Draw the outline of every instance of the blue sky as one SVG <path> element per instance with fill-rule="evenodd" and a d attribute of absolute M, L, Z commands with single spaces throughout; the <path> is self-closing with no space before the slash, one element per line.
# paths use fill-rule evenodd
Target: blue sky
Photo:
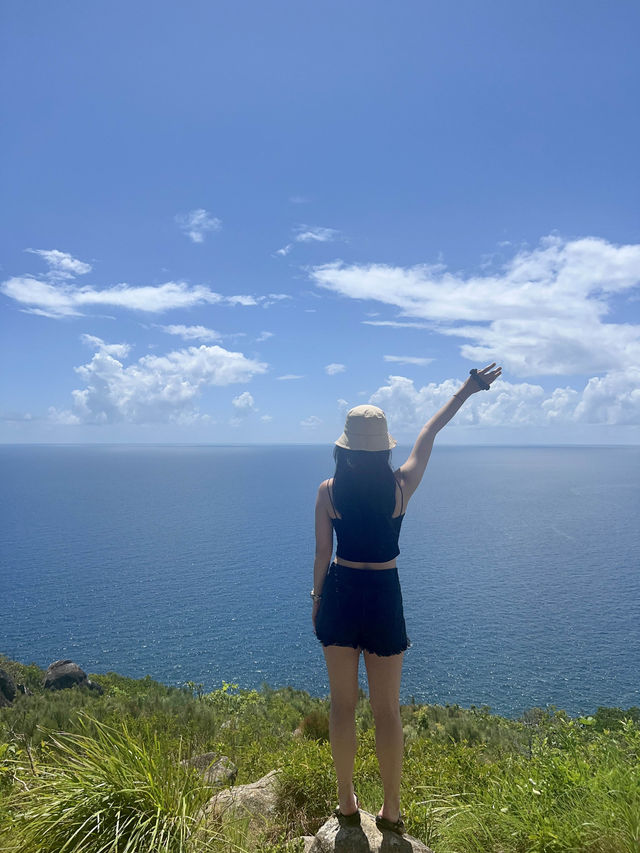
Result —
<path fill-rule="evenodd" d="M 636 2 L 361 2 L 196 2 L 85 3 L 4 2 L 2 32 L 2 228 L 0 262 L 0 442 L 325 442 L 338 437 L 347 408 L 370 400 L 386 409 L 393 434 L 406 444 L 474 366 L 499 360 L 505 373 L 489 394 L 477 394 L 441 436 L 452 443 L 636 443 L 640 441 L 640 268 L 638 58 L 640 7 Z"/>

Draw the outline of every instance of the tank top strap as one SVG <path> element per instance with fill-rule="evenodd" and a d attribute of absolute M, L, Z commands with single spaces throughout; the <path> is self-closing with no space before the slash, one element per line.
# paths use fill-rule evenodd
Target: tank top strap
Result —
<path fill-rule="evenodd" d="M 400 515 L 404 515 L 404 497 L 402 487 L 398 479 L 396 477 L 396 482 L 400 490 L 401 494 L 401 511 Z"/>
<path fill-rule="evenodd" d="M 335 507 L 331 493 L 330 482 L 331 484 L 332 480 L 327 480 L 327 491 L 331 504 L 332 510 L 335 516 L 337 517 L 337 513 Z"/>

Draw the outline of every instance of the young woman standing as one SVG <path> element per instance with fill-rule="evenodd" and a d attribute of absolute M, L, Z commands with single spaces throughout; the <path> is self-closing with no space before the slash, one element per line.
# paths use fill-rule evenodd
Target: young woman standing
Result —
<path fill-rule="evenodd" d="M 376 730 L 376 749 L 385 798 L 376 819 L 377 827 L 403 834 L 404 825 L 400 809 L 400 784 L 403 754 L 403 738 L 399 702 L 403 655 L 409 644 L 404 621 L 402 596 L 396 564 L 400 529 L 407 505 L 422 479 L 437 433 L 449 422 L 472 394 L 489 388 L 502 372 L 494 363 L 480 370 L 472 370 L 467 380 L 422 429 L 406 462 L 395 471 L 390 468 L 390 450 L 397 444 L 388 432 L 385 413 L 372 405 L 357 406 L 348 413 L 344 432 L 335 443 L 336 472 L 319 486 L 315 514 L 316 549 L 315 553 L 312 621 L 317 636 L 322 644 L 330 682 L 330 740 L 338 784 L 338 817 L 347 823 L 358 824 L 360 819 L 353 783 L 353 772 L 356 749 L 355 709 L 358 697 L 358 658 L 363 651 Z M 331 563 L 334 528 L 337 540 L 335 561 Z"/>

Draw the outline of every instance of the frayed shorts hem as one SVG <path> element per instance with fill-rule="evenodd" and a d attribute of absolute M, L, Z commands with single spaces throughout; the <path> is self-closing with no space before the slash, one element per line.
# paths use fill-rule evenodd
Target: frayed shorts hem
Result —
<path fill-rule="evenodd" d="M 335 646 L 337 647 L 350 648 L 378 656 L 383 657 L 388 657 L 401 654 L 411 647 L 411 643 L 407 638 L 407 643 L 397 650 L 390 650 L 372 649 L 358 643 L 324 642 L 318 638 L 319 641 L 324 648 Z"/>

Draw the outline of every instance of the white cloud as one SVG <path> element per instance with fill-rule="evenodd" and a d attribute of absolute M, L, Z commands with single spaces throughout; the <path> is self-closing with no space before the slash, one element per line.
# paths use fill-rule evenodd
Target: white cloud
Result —
<path fill-rule="evenodd" d="M 268 368 L 266 364 L 247 358 L 241 353 L 229 351 L 217 345 L 193 347 L 170 352 L 163 356 L 147 355 L 127 366 L 122 363 L 129 351 L 128 344 L 108 344 L 95 336 L 84 335 L 83 340 L 97 350 L 90 362 L 75 369 L 84 382 L 84 387 L 73 391 L 73 407 L 71 412 L 51 411 L 50 417 L 66 422 L 101 423 L 127 422 L 134 423 L 171 422 L 187 424 L 205 418 L 198 412 L 197 402 L 203 390 L 208 387 L 247 382 L 255 375 L 264 373 Z"/>
<path fill-rule="evenodd" d="M 331 242 L 342 239 L 341 233 L 336 229 L 318 226 L 299 225 L 294 228 L 294 234 L 293 241 L 276 250 L 275 254 L 279 256 L 287 256 L 292 251 L 295 242 L 303 243 L 322 242 Z"/>
<path fill-rule="evenodd" d="M 176 215 L 175 220 L 182 231 L 195 243 L 203 243 L 206 232 L 213 232 L 221 229 L 222 223 L 220 219 L 212 216 L 204 209 L 195 209 L 185 214 L 180 214 Z"/>
<path fill-rule="evenodd" d="M 71 283 L 54 283 L 39 280 L 29 275 L 10 278 L 0 284 L 0 291 L 12 299 L 25 306 L 27 312 L 54 318 L 83 316 L 83 309 L 107 306 L 130 310 L 157 313 L 204 304 L 255 306 L 259 304 L 270 305 L 279 295 L 260 296 L 240 295 L 224 296 L 201 285 L 191 286 L 184 282 L 169 282 L 156 286 L 130 286 L 124 283 L 100 290 L 89 287 L 80 287 Z"/>
<path fill-rule="evenodd" d="M 268 414 L 267 414 L 260 416 L 260 420 L 265 423 L 271 422 L 273 420 L 273 416 Z"/>
<path fill-rule="evenodd" d="M 640 367 L 633 366 L 619 371 L 613 371 L 604 377 L 594 377 L 589 380 L 574 411 L 574 419 L 590 423 L 619 424 L 640 424 Z"/>
<path fill-rule="evenodd" d="M 247 390 L 236 397 L 232 399 L 232 404 L 238 413 L 244 414 L 248 414 L 253 411 L 255 411 L 255 404 L 253 396 Z"/>
<path fill-rule="evenodd" d="M 432 329 L 433 325 L 431 324 L 415 322 L 408 322 L 392 321 L 388 320 L 384 321 L 371 321 L 363 320 L 362 324 L 373 326 L 385 326 L 397 328 L 407 328 L 428 329 Z"/>
<path fill-rule="evenodd" d="M 340 239 L 340 232 L 335 229 L 326 227 L 316 226 L 298 225 L 295 230 L 297 235 L 293 238 L 297 242 L 331 242 Z"/>
<path fill-rule="evenodd" d="M 258 337 L 256 338 L 256 342 L 258 343 L 263 342 L 270 339 L 270 338 L 274 337 L 274 333 L 273 333 L 269 331 L 262 331 Z"/>
<path fill-rule="evenodd" d="M 460 425 L 505 426 L 509 427 L 584 424 L 640 424 L 640 367 L 631 367 L 602 378 L 591 378 L 581 392 L 565 386 L 546 393 L 541 385 L 528 383 L 511 383 L 501 379 L 496 381 L 489 392 L 475 394 L 455 416 L 455 423 Z M 390 376 L 387 384 L 377 389 L 370 397 L 370 401 L 384 409 L 396 430 L 417 430 L 448 401 L 461 384 L 458 380 L 448 379 L 438 384 L 433 383 L 417 388 L 412 380 L 401 376 Z"/>
<path fill-rule="evenodd" d="M 423 366 L 427 365 L 433 361 L 432 358 L 405 356 L 384 355 L 384 361 L 393 363 L 413 365 Z"/>
<path fill-rule="evenodd" d="M 49 272 L 49 276 L 53 278 L 69 278 L 79 275 L 86 274 L 92 270 L 92 266 L 75 258 L 71 254 L 56 250 L 29 249 L 24 250 L 30 253 L 38 255 L 42 257 L 50 268 Z"/>
<path fill-rule="evenodd" d="M 345 364 L 337 363 L 331 363 L 325 366 L 325 372 L 329 375 L 334 375 L 345 372 L 346 368 Z"/>
<path fill-rule="evenodd" d="M 129 354 L 131 350 L 131 346 L 125 343 L 115 344 L 108 344 L 98 337 L 87 334 L 81 334 L 81 341 L 86 344 L 91 348 L 99 352 L 119 359 L 126 358 Z"/>
<path fill-rule="evenodd" d="M 305 378 L 304 375 L 292 374 L 286 374 L 277 377 L 277 379 L 282 381 L 297 380 Z"/>
<path fill-rule="evenodd" d="M 206 342 L 216 341 L 221 339 L 221 335 L 217 332 L 204 326 L 198 325 L 187 326 L 178 324 L 176 325 L 170 325 L 160 326 L 161 329 L 169 334 L 179 336 L 186 340 L 196 340 Z"/>
<path fill-rule="evenodd" d="M 305 420 L 300 421 L 300 425 L 304 428 L 311 429 L 315 429 L 322 424 L 322 420 L 318 417 L 314 415 L 312 415 Z"/>
<path fill-rule="evenodd" d="M 640 363 L 640 325 L 606 322 L 612 296 L 632 296 L 640 281 L 640 245 L 617 246 L 599 238 L 589 237 L 569 241 L 547 236 L 534 250 L 521 250 L 497 272 L 466 276 L 448 272 L 442 263 L 404 268 L 380 264 L 348 265 L 338 262 L 312 268 L 311 275 L 318 286 L 347 297 L 381 302 L 398 308 L 401 317 L 427 322 L 434 331 L 465 339 L 460 353 L 473 361 L 500 361 L 508 371 L 520 376 L 589 373 L 623 369 L 629 363 Z M 388 324 L 393 321 L 363 321 L 373 325 Z"/>

